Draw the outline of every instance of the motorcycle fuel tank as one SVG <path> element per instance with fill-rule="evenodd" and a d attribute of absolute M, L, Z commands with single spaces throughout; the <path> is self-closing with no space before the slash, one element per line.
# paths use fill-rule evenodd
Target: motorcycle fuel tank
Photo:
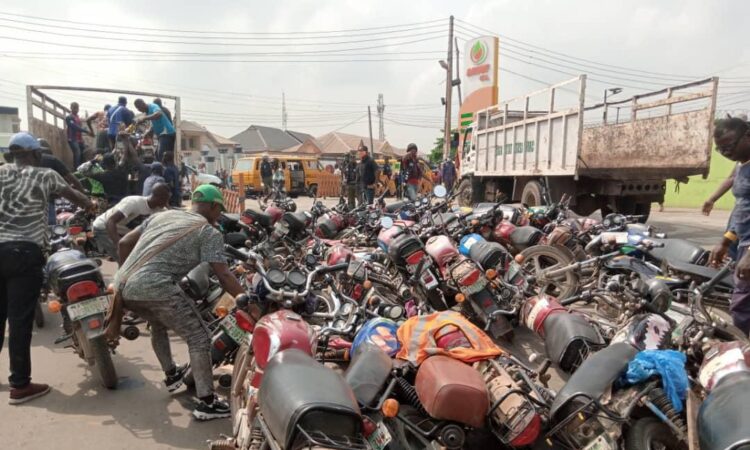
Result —
<path fill-rule="evenodd" d="M 438 236 L 434 236 L 428 240 L 425 246 L 426 251 L 440 267 L 445 267 L 449 261 L 459 255 L 459 252 L 449 237 L 442 235 Z"/>
<path fill-rule="evenodd" d="M 317 344 L 317 337 L 314 329 L 307 324 L 301 316 L 289 310 L 280 310 L 264 316 L 257 322 L 253 334 L 252 347 L 257 365 L 262 369 L 275 354 L 283 350 L 293 348 L 298 349 L 310 355 L 314 355 Z"/>

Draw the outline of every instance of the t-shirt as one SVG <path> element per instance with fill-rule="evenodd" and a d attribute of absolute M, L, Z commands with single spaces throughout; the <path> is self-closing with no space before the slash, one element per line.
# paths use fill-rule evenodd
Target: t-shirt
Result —
<path fill-rule="evenodd" d="M 66 130 L 67 140 L 74 142 L 83 142 L 82 135 L 82 131 L 84 131 L 81 125 L 81 121 L 78 115 L 75 115 L 71 113 L 65 117 Z"/>
<path fill-rule="evenodd" d="M 732 193 L 735 198 L 735 206 L 730 217 L 730 222 L 729 229 L 735 232 L 739 239 L 739 246 L 745 246 L 750 245 L 750 165 L 738 166 L 735 173 L 732 189 Z"/>
<path fill-rule="evenodd" d="M 65 165 L 60 159 L 52 155 L 46 154 L 42 154 L 41 161 L 39 167 L 51 169 L 58 173 L 62 177 L 66 177 L 70 173 L 69 169 Z"/>
<path fill-rule="evenodd" d="M 108 115 L 109 126 L 108 135 L 115 137 L 118 133 L 120 124 L 130 125 L 133 123 L 134 113 L 126 107 L 121 105 L 118 105 L 110 108 Z"/>
<path fill-rule="evenodd" d="M 88 177 L 96 180 L 100 182 L 110 204 L 118 202 L 128 194 L 128 173 L 123 169 L 117 168 L 110 170 L 106 170 L 100 173 L 89 174 Z"/>
<path fill-rule="evenodd" d="M 182 292 L 176 283 L 201 262 L 214 263 L 227 262 L 223 252 L 223 239 L 221 233 L 209 224 L 204 217 L 196 213 L 179 210 L 169 210 L 149 217 L 139 228 L 142 235 L 129 256 L 115 276 L 115 286 L 119 286 L 123 274 L 134 266 L 154 248 L 158 247 L 197 224 L 203 225 L 170 245 L 152 258 L 130 275 L 122 294 L 127 301 L 147 300 L 164 300 Z"/>
<path fill-rule="evenodd" d="M 160 175 L 149 175 L 145 180 L 143 186 L 142 195 L 147 196 L 151 195 L 154 186 L 158 183 L 166 183 L 165 178 Z"/>
<path fill-rule="evenodd" d="M 130 230 L 126 225 L 133 220 L 140 216 L 145 215 L 149 216 L 157 212 L 161 211 L 161 208 L 155 209 L 150 208 L 148 204 L 147 197 L 139 196 L 129 196 L 122 199 L 119 203 L 96 218 L 93 224 L 94 228 L 101 230 L 106 230 L 106 225 L 109 219 L 117 212 L 123 213 L 124 217 L 118 224 L 118 232 L 121 236 L 127 234 Z"/>
<path fill-rule="evenodd" d="M 168 134 L 174 134 L 175 130 L 171 122 L 166 114 L 162 113 L 158 119 L 151 119 L 153 131 L 155 135 Z M 152 103 L 148 105 L 147 115 L 150 115 L 162 110 L 158 105 Z"/>
<path fill-rule="evenodd" d="M 46 168 L 25 166 L 20 167 L 15 164 L 6 164 L 0 167 L 0 242 L 13 242 L 22 241 L 34 243 L 42 247 L 46 246 L 48 239 L 48 205 L 50 197 L 57 194 L 69 186 L 57 172 Z"/>

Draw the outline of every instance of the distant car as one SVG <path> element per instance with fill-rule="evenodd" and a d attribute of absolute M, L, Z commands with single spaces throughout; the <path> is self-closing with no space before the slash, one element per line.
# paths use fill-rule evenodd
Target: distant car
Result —
<path fill-rule="evenodd" d="M 194 175 L 196 181 L 198 185 L 206 184 L 210 184 L 220 188 L 224 187 L 222 180 L 217 176 L 206 173 L 202 173 L 192 166 L 186 165 L 191 180 Z M 183 185 L 182 190 L 182 194 L 183 200 L 189 200 L 191 196 L 192 191 L 192 187 L 188 184 L 189 185 Z"/>

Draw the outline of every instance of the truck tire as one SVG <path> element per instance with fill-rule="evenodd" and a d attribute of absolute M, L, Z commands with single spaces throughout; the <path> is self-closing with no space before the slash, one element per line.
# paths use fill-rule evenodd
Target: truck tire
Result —
<path fill-rule="evenodd" d="M 531 180 L 526 183 L 522 192 L 521 199 L 521 203 L 525 204 L 528 206 L 543 206 L 542 186 L 537 180 Z"/>
<path fill-rule="evenodd" d="M 317 196 L 318 188 L 317 184 L 313 184 L 309 186 L 308 191 L 308 196 L 312 198 L 316 198 Z"/>
<path fill-rule="evenodd" d="M 639 221 L 641 223 L 646 223 L 650 215 L 652 205 L 651 201 L 646 203 L 637 203 L 635 209 L 635 214 L 643 216 Z"/>
<path fill-rule="evenodd" d="M 108 389 L 112 389 L 116 388 L 118 379 L 117 376 L 112 359 L 110 350 L 105 335 L 102 335 L 89 341 L 93 353 L 94 365 L 96 366 L 102 385 Z"/>
<path fill-rule="evenodd" d="M 473 195 L 472 182 L 470 178 L 465 178 L 460 181 L 457 190 L 458 194 L 457 198 L 460 206 L 469 207 L 473 206 Z"/>

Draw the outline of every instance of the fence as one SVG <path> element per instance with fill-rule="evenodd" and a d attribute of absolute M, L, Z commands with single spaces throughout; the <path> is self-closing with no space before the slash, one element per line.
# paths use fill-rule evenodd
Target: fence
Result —
<path fill-rule="evenodd" d="M 225 212 L 235 214 L 241 214 L 245 209 L 245 197 L 244 193 L 245 191 L 243 182 L 241 177 L 239 178 L 236 190 L 225 188 L 220 189 L 223 196 Z M 197 178 L 193 175 L 191 178 L 191 182 L 192 190 L 195 190 L 198 185 Z"/>
<path fill-rule="evenodd" d="M 317 193 L 317 197 L 339 197 L 341 193 L 341 179 L 337 177 L 322 176 L 319 183 Z"/>

